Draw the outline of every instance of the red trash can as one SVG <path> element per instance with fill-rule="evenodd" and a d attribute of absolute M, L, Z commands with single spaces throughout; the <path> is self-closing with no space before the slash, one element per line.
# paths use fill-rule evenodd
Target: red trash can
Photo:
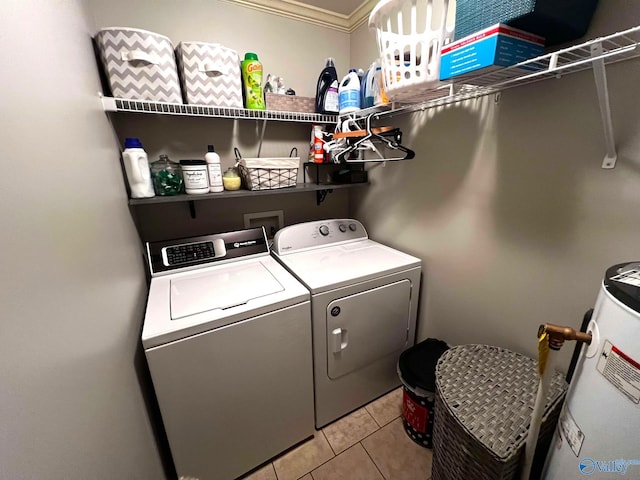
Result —
<path fill-rule="evenodd" d="M 400 356 L 398 363 L 398 374 L 403 385 L 403 425 L 408 436 L 416 443 L 427 448 L 432 448 L 432 439 L 434 415 L 435 391 L 435 369 L 439 358 L 449 347 L 445 342 L 437 339 L 428 338 L 403 352 Z"/>

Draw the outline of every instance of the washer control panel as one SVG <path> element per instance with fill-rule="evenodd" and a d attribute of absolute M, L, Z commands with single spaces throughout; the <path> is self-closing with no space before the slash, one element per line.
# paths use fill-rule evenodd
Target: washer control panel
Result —
<path fill-rule="evenodd" d="M 352 219 L 332 219 L 303 223 L 289 226 L 282 229 L 277 232 L 274 238 L 273 250 L 276 254 L 280 255 L 306 249 L 351 241 L 355 241 L 368 239 L 367 233 L 364 227 L 359 221 Z"/>
<path fill-rule="evenodd" d="M 147 259 L 150 270 L 152 276 L 184 269 L 201 268 L 222 261 L 247 256 L 268 254 L 269 250 L 264 227 L 251 229 L 165 241 L 147 242 Z"/>

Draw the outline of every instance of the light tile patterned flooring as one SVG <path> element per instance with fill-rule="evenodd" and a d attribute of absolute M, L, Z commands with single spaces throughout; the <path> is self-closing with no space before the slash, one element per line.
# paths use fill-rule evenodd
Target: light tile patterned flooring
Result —
<path fill-rule="evenodd" d="M 314 438 L 287 452 L 267 465 L 247 476 L 242 480 L 429 480 L 431 476 L 432 452 L 428 449 L 421 447 L 409 439 L 403 428 L 401 415 L 402 399 L 402 389 L 399 388 L 315 433 Z"/>

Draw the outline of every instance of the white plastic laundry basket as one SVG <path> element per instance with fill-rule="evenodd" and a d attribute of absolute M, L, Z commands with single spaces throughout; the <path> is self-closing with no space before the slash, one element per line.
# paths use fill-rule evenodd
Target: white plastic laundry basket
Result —
<path fill-rule="evenodd" d="M 415 100 L 428 91 L 442 85 L 439 80 L 440 52 L 442 46 L 453 40 L 455 21 L 455 0 L 382 0 L 376 6 L 369 16 L 369 27 L 376 29 L 385 89 L 390 100 L 396 102 L 400 101 Z"/>

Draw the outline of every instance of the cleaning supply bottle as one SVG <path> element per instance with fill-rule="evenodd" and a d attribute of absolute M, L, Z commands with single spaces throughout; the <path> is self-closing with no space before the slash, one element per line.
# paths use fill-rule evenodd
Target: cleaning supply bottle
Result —
<path fill-rule="evenodd" d="M 312 130 L 312 157 L 311 162 L 316 163 L 324 163 L 325 156 L 324 147 L 325 143 L 324 136 L 324 128 L 320 125 L 313 125 Z"/>
<path fill-rule="evenodd" d="M 380 66 L 376 66 L 375 76 L 376 78 L 375 82 L 374 99 L 374 106 L 384 105 L 390 103 L 390 101 L 386 94 L 384 87 L 384 79 L 382 75 L 382 71 Z"/>
<path fill-rule="evenodd" d="M 130 189 L 131 198 L 146 198 L 155 196 L 147 154 L 144 150 L 142 144 L 138 138 L 126 138 L 123 153 L 123 161 Z"/>
<path fill-rule="evenodd" d="M 360 82 L 355 69 L 350 69 L 348 74 L 343 79 L 339 87 L 339 115 L 355 112 L 360 110 Z"/>
<path fill-rule="evenodd" d="M 322 71 L 318 79 L 316 92 L 315 105 L 315 109 L 316 113 L 327 114 L 337 114 L 339 110 L 338 87 L 338 79 L 337 72 L 335 68 L 333 58 L 327 58 L 325 67 Z"/>
<path fill-rule="evenodd" d="M 363 100 L 361 107 L 365 108 L 374 107 L 374 102 L 375 92 L 377 88 L 376 82 L 380 83 L 376 75 L 376 65 L 374 61 L 371 65 L 367 71 L 363 80 L 364 87 L 361 93 L 361 97 Z"/>
<path fill-rule="evenodd" d="M 244 86 L 245 100 L 245 106 L 247 109 L 262 110 L 266 109 L 262 88 L 263 67 L 258 58 L 257 54 L 248 52 L 241 63 L 242 78 Z"/>
<path fill-rule="evenodd" d="M 222 177 L 220 158 L 218 154 L 216 153 L 213 145 L 208 145 L 208 151 L 205 155 L 205 160 L 207 164 L 208 177 L 209 181 L 209 192 L 224 192 Z"/>
<path fill-rule="evenodd" d="M 366 101 L 366 85 L 369 73 L 368 69 L 360 78 L 360 107 L 363 108 L 367 108 Z"/>

